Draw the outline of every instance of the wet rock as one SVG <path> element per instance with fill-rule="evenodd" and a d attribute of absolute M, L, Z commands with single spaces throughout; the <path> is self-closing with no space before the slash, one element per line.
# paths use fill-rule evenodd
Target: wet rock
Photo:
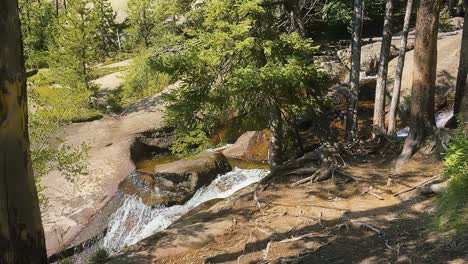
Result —
<path fill-rule="evenodd" d="M 270 136 L 269 131 L 251 131 L 247 132 L 240 136 L 236 142 L 231 146 L 225 149 L 223 153 L 227 158 L 234 159 L 239 159 L 258 162 L 263 162 L 268 160 L 268 152 L 269 138 Z"/>
<path fill-rule="evenodd" d="M 219 174 L 223 174 L 228 172 L 232 169 L 228 161 L 225 156 L 219 153 L 207 153 L 199 156 L 193 159 L 186 159 L 156 166 L 154 174 L 147 174 L 135 171 L 128 176 L 119 186 L 120 191 L 128 195 L 136 195 L 140 197 L 145 205 L 149 206 L 168 205 L 182 204 L 191 198 L 196 192 L 200 188 L 211 183 Z"/>

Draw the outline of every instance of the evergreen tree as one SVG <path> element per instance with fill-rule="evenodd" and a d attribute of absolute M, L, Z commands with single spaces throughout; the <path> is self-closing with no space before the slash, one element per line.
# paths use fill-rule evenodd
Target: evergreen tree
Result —
<path fill-rule="evenodd" d="M 155 0 L 130 0 L 128 3 L 128 15 L 129 27 L 127 31 L 132 37 L 132 41 L 134 45 L 142 44 L 146 47 L 149 47 L 151 43 L 151 38 L 155 24 L 154 11 L 155 11 L 154 6 Z"/>
<path fill-rule="evenodd" d="M 26 62 L 26 66 L 29 68 L 39 68 L 47 65 L 48 48 L 52 40 L 52 28 L 57 21 L 56 20 L 54 14 L 54 8 L 51 2 L 45 2 L 26 0 L 21 0 L 19 3 L 19 9 L 24 45 L 24 50 Z"/>
<path fill-rule="evenodd" d="M 55 69 L 58 69 L 57 73 L 62 84 L 70 87 L 90 89 L 90 82 L 92 76 L 90 64 L 95 61 L 97 47 L 96 34 L 96 23 L 95 18 L 92 13 L 92 4 L 91 0 L 69 0 L 67 3 L 67 10 L 59 19 L 59 24 L 56 35 L 55 42 L 57 46 L 54 53 L 52 55 Z"/>
<path fill-rule="evenodd" d="M 96 52 L 99 58 L 104 58 L 109 56 L 112 52 L 116 52 L 118 49 L 117 38 L 117 26 L 115 22 L 116 14 L 113 10 L 109 0 L 92 0 L 93 4 L 92 15 L 93 13 L 93 20 L 96 24 L 95 38 L 96 44 Z"/>
<path fill-rule="evenodd" d="M 190 133 L 194 131 L 201 131 L 206 134 L 211 134 L 231 122 L 246 129 L 262 129 L 268 126 L 272 133 L 270 144 L 270 166 L 275 167 L 288 159 L 285 150 L 291 145 L 288 136 L 292 123 L 307 110 L 319 108 L 323 76 L 313 61 L 313 54 L 317 49 L 310 40 L 304 38 L 297 32 L 288 33 L 289 28 L 278 26 L 277 6 L 265 4 L 263 0 L 235 1 L 209 0 L 194 8 L 186 17 L 191 22 L 184 29 L 185 39 L 168 47 L 162 48 L 154 55 L 154 64 L 158 69 L 173 74 L 174 78 L 183 81 L 182 87 L 173 90 L 167 97 L 166 121 L 177 127 L 179 133 Z"/>
<path fill-rule="evenodd" d="M 1 87 L 0 98 L 0 225 L 0 263 L 10 264 L 23 263 L 46 264 L 47 260 L 46 248 L 41 216 L 31 163 L 30 146 L 28 132 L 27 97 L 27 92 L 22 44 L 18 13 L 18 2 L 14 0 L 2 0 L 0 4 L 2 16 L 0 20 L 0 34 L 3 38 L 0 42 L 0 83 Z"/>

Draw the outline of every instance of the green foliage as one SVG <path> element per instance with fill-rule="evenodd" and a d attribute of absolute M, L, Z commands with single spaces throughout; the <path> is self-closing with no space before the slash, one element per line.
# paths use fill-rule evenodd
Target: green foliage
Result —
<path fill-rule="evenodd" d="M 26 68 L 38 68 L 48 66 L 48 48 L 53 40 L 53 28 L 56 21 L 52 2 L 47 2 L 24 0 L 19 0 L 19 11 L 21 22 L 22 20 L 21 26 L 23 35 L 24 51 L 26 62 Z"/>
<path fill-rule="evenodd" d="M 113 10 L 111 4 L 109 0 L 92 0 L 93 6 L 92 12 L 93 20 L 95 24 L 95 28 L 94 37 L 96 44 L 96 54 L 100 59 L 104 59 L 109 56 L 113 53 L 118 51 L 117 34 L 117 26 L 115 22 L 116 14 Z"/>
<path fill-rule="evenodd" d="M 286 33 L 284 28 L 279 27 L 275 7 L 270 7 L 260 0 L 227 1 L 211 0 L 205 2 L 185 15 L 191 23 L 183 28 L 185 39 L 168 47 L 162 48 L 152 58 L 155 69 L 172 74 L 174 80 L 182 80 L 182 86 L 172 90 L 165 98 L 167 105 L 165 114 L 166 122 L 177 127 L 182 135 L 198 129 L 209 135 L 225 126 L 227 121 L 236 123 L 236 127 L 242 127 L 246 129 L 261 129 L 267 127 L 273 119 L 282 119 L 287 123 L 304 113 L 308 109 L 318 109 L 321 102 L 317 98 L 321 95 L 325 77 L 314 63 L 313 55 L 318 49 L 311 40 L 303 38 L 297 33 Z M 272 112 L 281 114 L 272 117 Z"/>
<path fill-rule="evenodd" d="M 106 263 L 110 256 L 108 252 L 105 249 L 101 248 L 99 249 L 97 249 L 92 255 L 89 260 L 89 264 L 102 264 Z"/>
<path fill-rule="evenodd" d="M 151 51 L 142 51 L 140 55 L 135 58 L 127 71 L 124 83 L 122 89 L 122 101 L 125 106 L 143 97 L 150 96 L 161 91 L 169 84 L 170 80 L 168 74 L 157 72 L 149 65 L 148 60 L 151 54 Z"/>
<path fill-rule="evenodd" d="M 439 30 L 443 32 L 449 32 L 454 31 L 454 27 L 450 22 L 450 17 L 451 19 L 450 13 L 447 7 L 443 8 L 440 14 L 439 23 Z"/>
<path fill-rule="evenodd" d="M 135 47 L 142 46 L 147 48 L 164 43 L 170 42 L 175 37 L 173 34 L 180 31 L 181 23 L 184 19 L 182 17 L 190 8 L 192 1 L 190 0 L 134 0 L 130 0 L 128 4 L 128 22 L 129 26 L 126 31 L 131 37 L 131 45 Z"/>
<path fill-rule="evenodd" d="M 67 258 L 62 260 L 61 259 L 60 264 L 74 264 L 73 260 L 69 258 Z"/>
<path fill-rule="evenodd" d="M 51 53 L 53 65 L 57 79 L 62 86 L 70 87 L 78 89 L 90 89 L 89 82 L 92 76 L 92 71 L 88 64 L 95 62 L 97 45 L 95 34 L 97 29 L 95 18 L 92 11 L 92 4 L 91 0 L 69 0 L 67 3 L 67 10 L 59 19 L 57 32 L 55 35 L 55 52 Z"/>
<path fill-rule="evenodd" d="M 67 144 L 60 138 L 63 136 L 62 125 L 74 118 L 81 118 L 87 115 L 92 115 L 96 112 L 89 109 L 88 106 L 89 91 L 85 90 L 81 92 L 65 88 L 53 87 L 50 78 L 50 71 L 42 71 L 29 80 L 29 91 L 28 96 L 29 110 L 29 133 L 31 145 L 31 155 L 33 168 L 41 206 L 45 206 L 48 198 L 43 195 L 44 188 L 41 184 L 41 179 L 44 175 L 53 170 L 59 170 L 70 181 L 74 181 L 75 176 L 87 173 L 88 146 L 83 144 L 76 146 Z"/>
<path fill-rule="evenodd" d="M 448 181 L 448 190 L 438 197 L 438 204 L 437 227 L 442 231 L 447 231 L 451 236 L 465 235 L 468 230 L 468 133 L 461 128 L 459 128 L 446 154 L 444 162 L 445 166 L 445 170 L 444 174 Z"/>
<path fill-rule="evenodd" d="M 198 154 L 213 146 L 210 140 L 203 131 L 197 129 L 188 132 L 182 133 L 178 133 L 176 139 L 171 148 L 172 153 L 178 156 L 184 157 L 187 156 Z"/>
<path fill-rule="evenodd" d="M 351 27 L 353 15 L 353 5 L 352 1 L 346 1 L 334 0 L 328 1 L 324 4 L 322 11 L 322 18 L 332 24 L 343 24 L 348 26 L 349 30 Z"/>

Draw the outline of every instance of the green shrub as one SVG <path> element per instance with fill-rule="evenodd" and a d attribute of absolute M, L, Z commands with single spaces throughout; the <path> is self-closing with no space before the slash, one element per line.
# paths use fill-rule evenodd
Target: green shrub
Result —
<path fill-rule="evenodd" d="M 188 156 L 197 154 L 202 152 L 211 147 L 212 147 L 211 141 L 204 132 L 198 129 L 189 132 L 183 133 L 178 133 L 175 141 L 171 148 L 172 153 L 179 156 Z"/>
<path fill-rule="evenodd" d="M 468 134 L 461 129 L 458 129 L 446 155 L 444 160 L 445 168 L 444 176 L 447 178 L 448 184 L 448 190 L 438 197 L 438 212 L 436 224 L 440 231 L 446 232 L 450 235 L 457 236 L 467 232 L 468 230 Z"/>
<path fill-rule="evenodd" d="M 97 249 L 92 255 L 89 260 L 89 264 L 102 264 L 106 263 L 109 258 L 110 255 L 109 254 L 105 249 L 99 248 L 101 249 Z"/>
<path fill-rule="evenodd" d="M 448 10 L 448 8 L 444 8 L 440 14 L 439 25 L 439 27 L 440 31 L 445 32 L 449 32 L 454 31 L 454 27 L 450 22 L 450 14 Z"/>
<path fill-rule="evenodd" d="M 62 260 L 61 259 L 60 264 L 74 264 L 73 260 L 71 258 L 67 258 Z"/>
<path fill-rule="evenodd" d="M 140 56 L 136 57 L 128 69 L 122 89 L 122 101 L 124 105 L 130 104 L 144 97 L 153 95 L 163 90 L 170 82 L 169 74 L 161 73 L 153 69 L 149 63 L 149 58 L 152 53 L 148 50 L 142 52 Z"/>

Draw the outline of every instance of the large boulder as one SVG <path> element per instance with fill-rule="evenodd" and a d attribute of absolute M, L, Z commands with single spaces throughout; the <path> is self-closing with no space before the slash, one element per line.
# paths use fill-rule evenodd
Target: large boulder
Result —
<path fill-rule="evenodd" d="M 268 160 L 268 148 L 270 135 L 269 131 L 263 130 L 265 131 L 251 131 L 247 132 L 240 136 L 236 142 L 231 146 L 223 150 L 223 154 L 228 158 L 233 159 L 238 159 L 259 162 L 263 162 Z"/>
<path fill-rule="evenodd" d="M 381 46 L 382 42 L 377 42 L 362 46 L 361 53 L 361 71 L 365 72 L 366 76 L 376 75 L 378 70 L 378 63 L 379 65 Z M 351 52 L 350 47 L 346 49 L 340 50 L 336 53 L 343 65 L 350 69 L 351 59 Z M 392 59 L 398 56 L 400 40 L 392 40 L 391 49 L 390 48 L 389 58 Z M 409 38 L 406 50 L 412 50 L 414 47 L 414 40 Z"/>
<path fill-rule="evenodd" d="M 145 204 L 149 206 L 166 205 L 182 204 L 191 198 L 200 187 L 210 184 L 218 175 L 227 173 L 232 170 L 231 166 L 225 156 L 220 153 L 204 153 L 192 159 L 185 159 L 169 163 L 156 166 L 152 175 L 135 171 L 120 184 L 119 188 L 126 194 L 139 196 Z"/>
<path fill-rule="evenodd" d="M 437 74 L 435 92 L 436 96 L 435 100 L 436 110 L 453 104 L 453 100 L 457 74 L 460 55 L 461 40 L 462 34 L 458 32 L 458 34 L 439 38 L 437 44 L 438 48 L 437 61 Z M 401 103 L 404 105 L 410 101 L 406 98 L 410 98 L 411 94 L 414 65 L 413 67 L 414 51 L 406 52 L 404 71 L 403 72 L 401 90 Z M 393 88 L 394 74 L 396 70 L 397 59 L 393 59 L 389 64 L 389 81 L 387 87 L 390 94 Z"/>

